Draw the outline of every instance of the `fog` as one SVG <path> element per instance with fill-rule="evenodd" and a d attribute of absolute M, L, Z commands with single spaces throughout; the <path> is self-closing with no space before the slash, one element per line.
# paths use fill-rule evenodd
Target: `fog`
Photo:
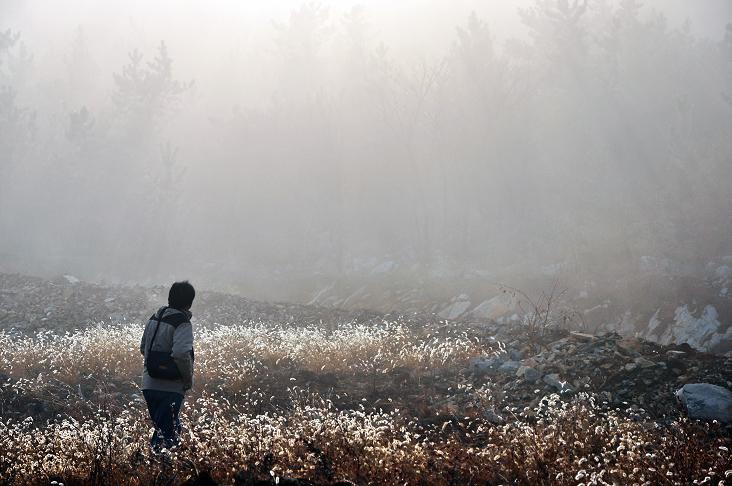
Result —
<path fill-rule="evenodd" d="M 678 262 L 690 271 L 732 251 L 732 4 L 725 0 L 687 1 L 533 0 L 427 0 L 303 3 L 299 1 L 69 1 L 65 2 L 0 0 L 0 270 L 44 274 L 70 273 L 92 281 L 149 283 L 185 277 L 215 288 L 240 288 L 274 300 L 296 298 L 298 294 L 267 282 L 289 279 L 313 293 L 323 281 L 356 273 L 381 261 L 411 269 L 411 277 L 481 271 L 490 276 L 524 275 L 560 261 L 585 278 L 614 271 L 633 271 L 643 257 Z"/>

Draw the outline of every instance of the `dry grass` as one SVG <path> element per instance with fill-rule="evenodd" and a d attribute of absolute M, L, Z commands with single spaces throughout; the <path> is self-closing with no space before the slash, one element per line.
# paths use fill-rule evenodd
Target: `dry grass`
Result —
<path fill-rule="evenodd" d="M 479 410 L 496 402 L 500 391 L 486 386 L 456 386 L 450 393 L 469 395 L 477 408 L 468 413 L 460 409 L 415 414 L 411 396 L 389 385 L 385 377 L 405 372 L 423 393 L 423 401 L 443 402 L 430 379 L 437 374 L 459 377 L 471 357 L 494 351 L 494 346 L 479 333 L 452 326 L 414 331 L 396 322 L 373 328 L 347 324 L 331 331 L 314 327 L 300 328 L 261 323 L 200 330 L 196 337 L 196 391 L 187 398 L 182 414 L 185 426 L 180 448 L 172 454 L 172 466 L 180 481 L 203 469 L 223 483 L 234 483 L 237 474 L 245 470 L 250 477 L 303 477 L 322 485 L 344 478 L 360 484 L 661 484 L 719 483 L 731 474 L 728 432 L 716 425 L 677 420 L 664 425 L 597 404 L 591 395 L 581 394 L 568 401 L 549 394 L 533 410 L 514 410 L 505 425 L 492 425 Z M 44 484 L 53 476 L 62 476 L 67 484 L 153 484 L 161 468 L 144 452 L 151 426 L 135 385 L 140 371 L 139 328 L 127 326 L 116 328 L 94 328 L 72 334 L 41 333 L 29 338 L 0 332 L 0 372 L 11 377 L 0 395 L 0 480 L 15 484 Z M 46 403 L 43 413 L 17 413 L 30 399 Z M 302 383 L 302 375 L 329 382 L 316 393 Z M 377 395 L 357 395 L 361 388 Z"/>

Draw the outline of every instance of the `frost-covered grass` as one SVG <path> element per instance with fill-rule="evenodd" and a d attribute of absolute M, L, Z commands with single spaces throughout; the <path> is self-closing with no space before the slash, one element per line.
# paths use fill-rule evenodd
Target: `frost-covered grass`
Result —
<path fill-rule="evenodd" d="M 385 323 L 379 327 L 351 324 L 345 324 L 331 330 L 315 327 L 294 327 L 262 322 L 198 329 L 195 338 L 195 363 L 196 389 L 200 391 L 240 391 L 273 370 L 296 369 L 319 373 L 335 373 L 340 375 L 383 374 L 398 368 L 407 368 L 422 371 L 466 364 L 470 357 L 491 351 L 494 345 L 490 343 L 480 344 L 481 340 L 457 328 L 417 333 L 399 323 Z M 72 386 L 76 385 L 91 376 L 101 383 L 138 382 L 142 364 L 139 349 L 141 326 L 125 325 L 119 327 L 99 326 L 72 333 L 58 334 L 46 331 L 30 336 L 15 335 L 0 331 L 0 372 L 15 378 L 34 379 L 41 383 L 46 376 Z"/>
<path fill-rule="evenodd" d="M 172 467 L 180 480 L 206 469 L 218 480 L 230 484 L 243 469 L 252 477 L 304 477 L 323 485 L 344 478 L 363 484 L 686 484 L 732 480 L 729 436 L 717 426 L 682 420 L 662 425 L 599 406 L 591 395 L 581 394 L 568 401 L 550 394 L 532 410 L 515 410 L 504 425 L 494 425 L 478 409 L 490 404 L 489 388 L 466 386 L 435 388 L 436 374 L 457 381 L 472 356 L 493 352 L 495 345 L 475 330 L 441 326 L 416 331 L 396 322 L 376 327 L 345 325 L 332 329 L 255 323 L 199 330 L 196 336 L 196 388 L 186 399 L 182 415 L 185 426 L 180 448 L 172 453 Z M 162 468 L 145 450 L 151 427 L 137 389 L 142 358 L 139 353 L 140 326 L 98 327 L 67 334 L 40 333 L 29 337 L 0 332 L 0 372 L 10 378 L 0 393 L 0 479 L 15 484 L 39 484 L 58 474 L 66 484 L 152 484 Z M 466 416 L 461 410 L 436 405 L 450 399 L 446 394 L 473 394 L 478 408 Z M 414 411 L 416 396 L 429 406 L 420 415 Z M 411 381 L 411 386 L 396 387 L 394 376 Z M 22 408 L 31 401 L 45 405 L 37 411 Z"/>

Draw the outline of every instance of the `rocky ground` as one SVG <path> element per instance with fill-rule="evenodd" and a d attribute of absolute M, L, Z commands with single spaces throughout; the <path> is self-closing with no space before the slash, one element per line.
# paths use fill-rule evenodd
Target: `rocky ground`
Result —
<path fill-rule="evenodd" d="M 57 331 L 69 331 L 102 322 L 146 322 L 147 317 L 160 306 L 167 304 L 167 287 L 105 286 L 83 282 L 70 275 L 62 276 L 49 280 L 17 274 L 0 274 L 0 329 L 13 330 L 24 333 L 45 329 Z M 259 302 L 228 294 L 213 292 L 199 291 L 194 306 L 194 322 L 200 325 L 212 325 L 218 322 L 232 323 L 262 320 L 303 325 L 320 323 L 335 324 L 339 322 L 366 322 L 383 318 L 380 314 L 364 311 L 344 311 L 322 307 L 282 303 Z"/>
<path fill-rule="evenodd" d="M 194 306 L 194 324 L 204 327 L 238 323 L 260 322 L 294 326 L 314 325 L 334 329 L 343 323 L 370 324 L 376 325 L 385 321 L 399 321 L 427 339 L 459 332 L 484 345 L 484 355 L 473 357 L 463 368 L 447 367 L 427 372 L 396 368 L 378 377 L 378 384 L 366 379 L 341 386 L 344 396 L 342 406 L 347 407 L 365 400 L 386 408 L 399 406 L 397 402 L 381 403 L 379 396 L 399 397 L 420 416 L 432 416 L 436 413 L 470 415 L 487 410 L 493 420 L 502 421 L 516 411 L 535 407 L 546 393 L 555 392 L 568 396 L 580 392 L 594 393 L 609 406 L 638 408 L 657 418 L 678 416 L 679 408 L 673 393 L 686 383 L 709 383 L 732 389 L 732 357 L 700 352 L 685 344 L 661 345 L 643 339 L 623 337 L 613 332 L 595 335 L 551 327 L 529 336 L 520 324 L 502 324 L 491 320 L 463 322 L 445 321 L 431 314 L 386 315 L 365 311 L 348 311 L 316 306 L 259 302 L 228 294 L 200 291 Z M 40 330 L 69 331 L 104 322 L 114 325 L 139 322 L 141 327 L 153 309 L 165 302 L 165 288 L 105 286 L 82 282 L 70 275 L 48 280 L 14 274 L 0 274 L 0 329 L 7 332 L 32 335 Z M 296 375 L 302 384 L 322 393 L 332 390 L 334 383 L 344 381 L 330 373 L 317 373 L 304 369 L 288 369 L 282 373 Z M 276 395 L 287 379 L 271 374 L 259 384 Z M 490 403 L 476 403 L 475 388 L 481 388 Z"/>
<path fill-rule="evenodd" d="M 304 300 L 314 304 L 347 309 L 366 308 L 384 311 L 421 312 L 434 313 L 442 318 L 467 322 L 491 320 L 510 322 L 518 317 L 527 303 L 527 297 L 537 299 L 557 284 L 554 306 L 572 314 L 574 327 L 591 333 L 616 332 L 624 336 L 637 336 L 663 344 L 678 344 L 687 343 L 696 349 L 721 354 L 732 352 L 732 256 L 724 256 L 693 264 L 645 256 L 634 262 L 582 270 L 569 262 L 562 262 L 535 268 L 511 267 L 495 272 L 460 267 L 457 263 L 441 265 L 428 271 L 391 261 L 372 260 L 360 272 L 337 277 L 322 283 Z M 508 284 L 527 293 L 504 292 Z"/>
<path fill-rule="evenodd" d="M 568 484 L 590 476 L 596 485 L 603 477 L 612 484 L 623 478 L 640 483 L 670 478 L 669 484 L 685 484 L 708 475 L 719 478 L 728 471 L 732 415 L 732 356 L 701 352 L 686 344 L 663 345 L 613 332 L 592 334 L 567 328 L 561 319 L 446 319 L 431 313 L 392 314 L 250 300 L 237 296 L 200 290 L 193 308 L 197 337 L 197 384 L 186 399 L 184 446 L 174 465 L 178 484 L 189 477 L 188 484 L 274 484 L 271 470 L 281 471 L 280 484 L 352 484 L 337 477 L 364 483 L 412 484 L 428 470 L 435 484 L 493 483 L 506 481 L 518 484 Z M 0 274 L 0 429 L 0 485 L 5 473 L 11 484 L 38 484 L 39 479 L 55 477 L 33 468 L 41 461 L 60 478 L 77 478 L 70 484 L 99 484 L 95 475 L 88 476 L 88 465 L 99 453 L 89 449 L 89 436 L 106 451 L 110 463 L 96 467 L 115 480 L 109 484 L 149 484 L 158 473 L 156 463 L 138 456 L 150 430 L 138 385 L 141 361 L 137 348 L 142 327 L 153 310 L 166 301 L 166 288 L 109 286 L 86 283 L 68 275 L 48 280 L 14 274 Z M 716 422 L 696 422 L 699 400 L 710 400 Z M 246 442 L 221 442 L 220 437 L 239 437 Z M 292 474 L 311 479 L 290 480 Z"/>
<path fill-rule="evenodd" d="M 583 391 L 599 394 L 600 399 L 613 406 L 619 407 L 628 406 L 635 410 L 645 410 L 652 418 L 673 417 L 679 413 L 679 405 L 673 400 L 674 392 L 687 383 L 710 383 L 732 389 L 732 359 L 695 351 L 687 345 L 663 346 L 635 338 L 624 338 L 614 332 L 599 336 L 575 332 L 557 332 L 549 343 L 543 345 L 538 353 L 533 353 L 526 345 L 518 351 L 520 340 L 509 343 L 508 352 L 489 358 L 474 359 L 472 363 L 474 374 L 490 376 L 496 387 L 512 398 L 514 404 L 526 403 L 533 408 L 541 398 L 546 389 L 569 395 Z"/>

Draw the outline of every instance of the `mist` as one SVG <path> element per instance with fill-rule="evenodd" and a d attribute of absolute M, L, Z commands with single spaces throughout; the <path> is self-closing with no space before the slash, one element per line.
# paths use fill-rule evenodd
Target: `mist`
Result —
<path fill-rule="evenodd" d="M 232 485 L 701 484 L 729 482 L 732 442 L 732 1 L 728 0 L 0 0 L 0 484 Z"/>
<path fill-rule="evenodd" d="M 308 301 L 331 282 L 384 274 L 403 288 L 419 287 L 428 279 L 478 278 L 514 282 L 561 266 L 565 280 L 587 283 L 640 271 L 644 264 L 693 275 L 732 253 L 732 6 L 728 2 L 544 1 L 488 2 L 483 1 L 261 2 L 28 2 L 4 0 L 0 5 L 0 260 L 1 270 L 46 275 L 69 273 L 94 281 L 142 283 L 185 277 L 218 289 L 232 289 L 262 298 Z"/>

